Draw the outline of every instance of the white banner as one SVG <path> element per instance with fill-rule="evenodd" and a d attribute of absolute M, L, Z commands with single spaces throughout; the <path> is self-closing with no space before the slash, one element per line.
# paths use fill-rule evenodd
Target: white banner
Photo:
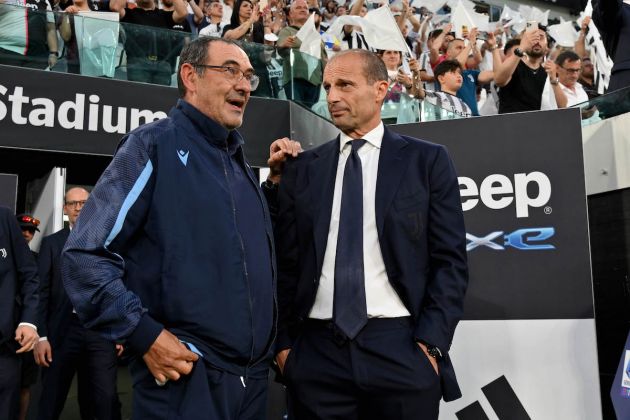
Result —
<path fill-rule="evenodd" d="M 450 353 L 463 397 L 450 403 L 442 403 L 440 409 L 440 419 L 455 419 L 457 413 L 477 402 L 490 420 L 500 419 L 495 410 L 501 404 L 508 407 L 515 397 L 521 405 L 512 414 L 503 412 L 501 419 L 523 418 L 521 409 L 533 420 L 598 420 L 602 419 L 597 356 L 595 321 L 591 319 L 570 320 L 564 319 L 546 320 L 516 320 L 462 321 L 458 325 Z"/>

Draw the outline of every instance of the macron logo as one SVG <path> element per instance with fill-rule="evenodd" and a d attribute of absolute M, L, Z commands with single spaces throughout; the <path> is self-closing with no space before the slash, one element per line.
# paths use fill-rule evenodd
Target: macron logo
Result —
<path fill-rule="evenodd" d="M 189 151 L 179 150 L 178 149 L 177 154 L 180 160 L 183 164 L 185 167 L 187 164 L 188 157 L 189 155 Z"/>

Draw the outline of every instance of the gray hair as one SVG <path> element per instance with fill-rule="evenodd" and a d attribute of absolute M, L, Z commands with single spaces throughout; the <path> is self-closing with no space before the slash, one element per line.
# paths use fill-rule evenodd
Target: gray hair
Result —
<path fill-rule="evenodd" d="M 208 52 L 211 44 L 215 42 L 221 42 L 227 44 L 235 45 L 241 48 L 237 42 L 227 39 L 202 36 L 190 42 L 183 48 L 179 58 L 179 65 L 177 71 L 178 90 L 182 98 L 188 93 L 181 77 L 181 69 L 183 65 L 187 63 L 193 65 L 198 75 L 202 76 L 204 71 L 204 67 L 194 66 L 197 64 L 205 64 L 208 58 Z"/>

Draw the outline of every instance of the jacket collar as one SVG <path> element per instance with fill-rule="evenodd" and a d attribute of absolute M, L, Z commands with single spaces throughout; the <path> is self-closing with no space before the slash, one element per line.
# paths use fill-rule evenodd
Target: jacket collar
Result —
<path fill-rule="evenodd" d="M 242 136 L 235 130 L 228 130 L 210 118 L 205 115 L 192 105 L 183 99 L 179 99 L 175 107 L 191 121 L 193 125 L 208 142 L 214 146 L 223 149 L 227 148 L 230 155 L 234 154 L 244 143 Z M 173 110 L 170 115 L 173 116 Z"/>

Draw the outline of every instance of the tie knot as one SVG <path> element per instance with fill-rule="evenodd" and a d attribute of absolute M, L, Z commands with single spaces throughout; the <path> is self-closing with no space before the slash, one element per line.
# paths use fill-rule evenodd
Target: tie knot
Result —
<path fill-rule="evenodd" d="M 350 141 L 351 147 L 352 148 L 351 152 L 354 153 L 358 152 L 358 151 L 367 141 L 363 139 L 355 139 Z"/>

